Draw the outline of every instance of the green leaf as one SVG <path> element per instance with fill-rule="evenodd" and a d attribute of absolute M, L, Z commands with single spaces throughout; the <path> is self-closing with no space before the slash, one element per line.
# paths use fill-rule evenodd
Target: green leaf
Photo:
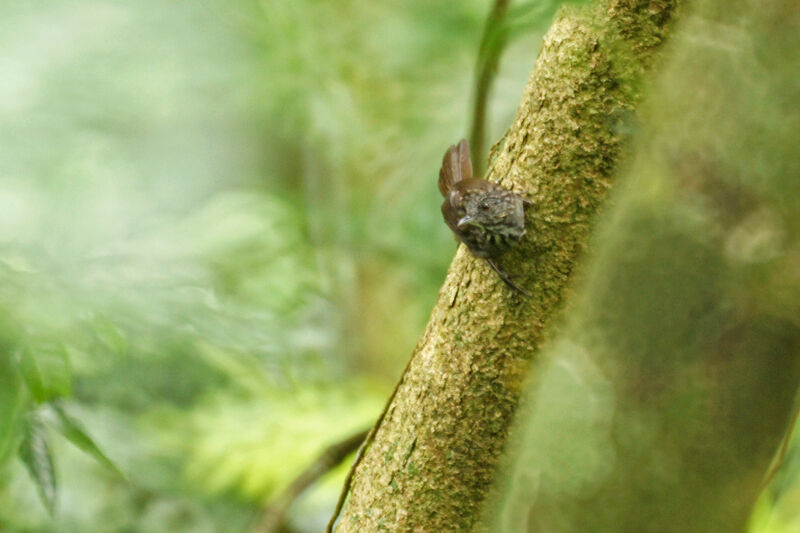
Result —
<path fill-rule="evenodd" d="M 69 396 L 71 392 L 71 371 L 66 351 L 61 343 L 49 341 L 41 341 L 33 345 L 24 347 L 19 354 L 19 368 L 25 383 L 35 402 L 43 403 L 58 397 Z"/>
<path fill-rule="evenodd" d="M 111 321 L 101 315 L 96 315 L 91 323 L 91 328 L 94 334 L 99 341 L 114 354 L 120 355 L 126 353 L 128 349 L 128 342 L 124 332 Z"/>
<path fill-rule="evenodd" d="M 23 349 L 18 352 L 19 370 L 30 393 L 35 401 L 40 402 L 45 395 L 43 382 L 35 359 L 28 349 Z"/>
<path fill-rule="evenodd" d="M 84 452 L 90 455 L 97 461 L 112 470 L 125 480 L 127 478 L 119 469 L 96 444 L 86 431 L 81 422 L 74 418 L 66 412 L 60 402 L 54 402 L 50 404 L 57 416 L 57 420 L 56 429 L 73 444 Z"/>
<path fill-rule="evenodd" d="M 47 440 L 46 430 L 37 413 L 33 412 L 29 416 L 28 422 L 25 426 L 24 436 L 20 447 L 19 454 L 36 485 L 40 496 L 45 507 L 51 515 L 54 515 L 56 495 L 56 481 L 51 452 Z"/>
<path fill-rule="evenodd" d="M 11 455 L 19 434 L 19 421 L 23 400 L 23 391 L 17 368 L 9 354 L 0 354 L 0 466 L 2 466 Z"/>

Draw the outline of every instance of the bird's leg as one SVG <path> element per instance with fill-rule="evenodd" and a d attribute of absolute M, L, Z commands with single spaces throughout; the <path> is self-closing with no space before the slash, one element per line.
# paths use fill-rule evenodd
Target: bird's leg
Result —
<path fill-rule="evenodd" d="M 492 268 L 507 285 L 514 291 L 526 297 L 526 298 L 530 298 L 530 295 L 527 293 L 512 280 L 510 276 L 499 267 L 491 258 L 486 258 L 487 262 Z"/>

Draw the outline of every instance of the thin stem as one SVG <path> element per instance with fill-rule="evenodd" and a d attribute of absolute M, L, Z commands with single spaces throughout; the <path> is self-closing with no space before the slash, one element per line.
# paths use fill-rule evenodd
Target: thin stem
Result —
<path fill-rule="evenodd" d="M 368 430 L 363 430 L 349 436 L 344 439 L 329 446 L 265 509 L 252 533 L 276 533 L 280 531 L 285 519 L 286 513 L 297 498 L 311 485 L 328 472 L 337 466 L 365 440 Z"/>
<path fill-rule="evenodd" d="M 476 176 L 481 176 L 485 169 L 484 143 L 486 134 L 488 99 L 492 84 L 499 64 L 499 60 L 507 42 L 507 31 L 505 20 L 510 0 L 496 0 L 486 21 L 479 48 L 475 79 L 472 116 L 472 122 L 470 130 L 470 143 L 472 150 L 471 156 Z"/>

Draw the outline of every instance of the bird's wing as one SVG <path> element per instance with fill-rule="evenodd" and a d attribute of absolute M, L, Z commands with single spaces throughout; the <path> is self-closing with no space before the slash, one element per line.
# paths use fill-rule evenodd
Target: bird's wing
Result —
<path fill-rule="evenodd" d="M 453 187 L 458 182 L 472 177 L 472 168 L 469 153 L 469 146 L 467 140 L 463 139 L 456 145 L 450 146 L 446 152 L 443 159 L 438 182 L 438 187 L 442 196 L 447 197 L 448 193 Z"/>
<path fill-rule="evenodd" d="M 453 204 L 446 198 L 442 204 L 441 209 L 444 219 L 449 228 L 455 233 L 457 238 L 460 231 L 457 226 L 457 222 L 459 219 L 459 214 Z"/>

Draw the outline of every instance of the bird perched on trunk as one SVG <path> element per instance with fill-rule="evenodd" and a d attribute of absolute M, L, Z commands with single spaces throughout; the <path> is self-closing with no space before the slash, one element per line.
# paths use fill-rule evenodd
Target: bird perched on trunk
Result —
<path fill-rule="evenodd" d="M 525 222 L 524 211 L 531 203 L 523 197 L 492 182 L 472 176 L 472 168 L 467 140 L 463 139 L 456 145 L 450 146 L 445 154 L 439 176 L 438 187 L 444 199 L 441 209 L 445 221 L 460 242 L 464 243 L 473 255 L 479 258 L 484 258 L 510 288 L 526 296 L 527 295 L 493 260 L 518 244 L 525 233 Z"/>

